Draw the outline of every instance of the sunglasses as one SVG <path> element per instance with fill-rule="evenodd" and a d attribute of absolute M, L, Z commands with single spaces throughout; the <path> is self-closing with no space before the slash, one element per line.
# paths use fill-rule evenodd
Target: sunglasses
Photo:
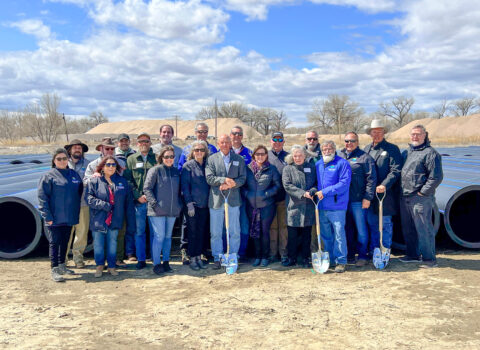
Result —
<path fill-rule="evenodd" d="M 66 157 L 58 157 L 56 158 L 55 159 L 55 160 L 60 161 L 66 161 L 69 159 Z"/>
<path fill-rule="evenodd" d="M 107 151 L 113 151 L 116 149 L 113 147 L 114 148 L 110 147 L 104 147 L 104 150 Z"/>
<path fill-rule="evenodd" d="M 194 149 L 194 152 L 205 152 L 206 150 L 202 148 L 203 149 Z"/>
<path fill-rule="evenodd" d="M 266 153 L 255 153 L 254 157 L 255 156 L 266 156 Z"/>
<path fill-rule="evenodd" d="M 283 138 L 273 138 L 272 141 L 275 142 L 283 142 L 284 141 Z"/>
<path fill-rule="evenodd" d="M 317 138 L 307 138 L 308 141 L 316 141 L 319 139 Z"/>
<path fill-rule="evenodd" d="M 345 143 L 355 143 L 358 141 L 356 140 L 344 140 Z"/>
<path fill-rule="evenodd" d="M 114 163 L 105 163 L 105 167 L 116 167 L 116 164 Z"/>
<path fill-rule="evenodd" d="M 139 143 L 143 143 L 146 144 L 152 142 L 149 140 L 140 140 L 136 141 Z"/>
<path fill-rule="evenodd" d="M 243 136 L 243 133 L 241 132 L 232 132 L 230 133 L 234 136 Z"/>
<path fill-rule="evenodd" d="M 197 130 L 197 133 L 203 134 L 207 134 L 208 132 L 208 130 Z"/>
<path fill-rule="evenodd" d="M 173 159 L 176 157 L 173 155 L 169 155 L 171 156 L 163 156 L 163 159 Z"/>

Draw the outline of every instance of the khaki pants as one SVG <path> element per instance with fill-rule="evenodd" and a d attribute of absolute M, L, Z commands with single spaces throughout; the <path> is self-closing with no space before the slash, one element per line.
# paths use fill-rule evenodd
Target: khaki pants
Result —
<path fill-rule="evenodd" d="M 74 234 L 75 236 L 73 243 L 72 251 L 73 257 L 73 261 L 76 263 L 83 262 L 83 254 L 87 244 L 88 235 L 89 227 L 89 206 L 81 206 L 80 210 L 79 219 L 79 223 L 72 227 L 71 233 L 68 245 L 67 247 L 70 248 Z"/>
<path fill-rule="evenodd" d="M 125 251 L 124 246 L 125 248 L 125 241 L 126 223 L 126 219 L 124 219 L 123 223 L 122 228 L 118 230 L 117 243 L 117 253 L 116 257 L 117 261 L 123 261 L 123 260 L 125 256 Z"/>
<path fill-rule="evenodd" d="M 276 204 L 276 215 L 274 219 L 270 228 L 270 256 L 276 256 L 279 252 L 281 257 L 287 257 L 287 251 L 288 235 L 286 219 L 286 204 L 285 200 Z"/>

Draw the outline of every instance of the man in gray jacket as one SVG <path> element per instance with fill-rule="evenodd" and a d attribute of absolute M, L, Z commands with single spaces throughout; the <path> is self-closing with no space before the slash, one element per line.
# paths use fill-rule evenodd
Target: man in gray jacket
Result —
<path fill-rule="evenodd" d="M 214 258 L 214 269 L 221 269 L 220 256 L 223 252 L 223 245 L 222 236 L 224 224 L 224 205 L 225 201 L 224 196 L 227 197 L 229 226 L 230 253 L 238 253 L 240 242 L 240 207 L 242 203 L 240 189 L 246 181 L 246 172 L 244 159 L 231 150 L 232 144 L 230 137 L 226 134 L 219 137 L 219 145 L 220 151 L 209 157 L 207 160 L 205 172 L 207 182 L 210 186 L 209 201 L 211 240 L 212 254 Z"/>
<path fill-rule="evenodd" d="M 399 259 L 404 263 L 424 261 L 419 267 L 428 268 L 437 267 L 435 251 L 435 232 L 432 221 L 432 213 L 435 191 L 443 179 L 443 173 L 440 154 L 431 146 L 427 133 L 423 125 L 415 125 L 411 130 L 410 135 L 411 141 L 409 149 L 403 152 L 404 163 L 401 174 L 401 188 L 402 192 L 401 203 L 401 214 L 402 228 L 407 250 L 407 255 Z"/>
<path fill-rule="evenodd" d="M 72 249 L 73 259 L 76 268 L 81 268 L 85 267 L 83 255 L 87 242 L 89 227 L 89 208 L 84 198 L 85 188 L 81 198 L 81 205 L 78 224 L 73 226 L 72 229 L 68 245 L 70 248 L 73 237 L 75 236 Z M 85 174 L 89 161 L 83 156 L 88 150 L 88 146 L 78 139 L 74 139 L 69 144 L 64 146 L 69 155 L 68 166 L 70 169 L 75 170 L 83 181 Z"/>

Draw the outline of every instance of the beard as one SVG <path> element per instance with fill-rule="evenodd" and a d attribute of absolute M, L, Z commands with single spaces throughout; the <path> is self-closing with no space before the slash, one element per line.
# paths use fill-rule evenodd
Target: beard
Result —
<path fill-rule="evenodd" d="M 335 155 L 336 154 L 332 154 L 330 155 L 323 155 L 323 160 L 325 164 L 329 163 L 330 162 L 334 159 Z"/>
<path fill-rule="evenodd" d="M 422 143 L 418 141 L 412 141 L 411 144 L 415 147 L 420 145 Z"/>
<path fill-rule="evenodd" d="M 81 158 L 82 156 L 82 154 L 78 152 L 77 152 L 73 154 L 72 153 L 72 158 L 77 159 L 77 160 Z"/>
<path fill-rule="evenodd" d="M 310 151 L 314 151 L 316 147 L 316 145 L 312 145 L 308 144 L 307 147 L 308 150 Z"/>

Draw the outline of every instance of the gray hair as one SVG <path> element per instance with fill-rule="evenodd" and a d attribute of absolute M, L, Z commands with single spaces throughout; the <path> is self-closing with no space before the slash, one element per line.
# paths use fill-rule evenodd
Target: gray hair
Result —
<path fill-rule="evenodd" d="M 345 133 L 345 136 L 351 134 L 355 135 L 356 139 L 358 140 L 359 138 L 357 133 L 353 131 L 349 131 Z"/>
<path fill-rule="evenodd" d="M 293 154 L 298 151 L 301 151 L 305 157 L 305 160 L 307 160 L 307 158 L 314 156 L 314 154 L 308 151 L 305 147 L 301 145 L 296 144 L 291 147 L 290 152 L 285 158 L 285 162 L 288 164 L 293 164 Z"/>
<path fill-rule="evenodd" d="M 305 136 L 306 138 L 309 133 L 314 133 L 317 138 L 318 138 L 318 132 L 314 130 L 310 130 L 306 132 Z"/>
<path fill-rule="evenodd" d="M 195 129 L 193 130 L 197 131 L 199 126 L 202 126 L 207 128 L 207 132 L 209 129 L 208 125 L 204 122 L 198 122 L 197 124 L 196 122 Z"/>
<path fill-rule="evenodd" d="M 334 141 L 330 140 L 327 140 L 323 142 L 322 143 L 320 147 L 320 148 L 322 151 L 324 146 L 328 146 L 331 145 L 335 151 L 336 149 L 336 145 Z"/>
<path fill-rule="evenodd" d="M 194 150 L 196 146 L 201 146 L 205 148 L 204 160 L 205 159 L 209 156 L 209 150 L 208 146 L 206 142 L 201 140 L 197 140 L 193 142 L 192 141 L 190 151 L 187 157 L 187 160 L 190 160 L 195 158 L 194 155 Z"/>
<path fill-rule="evenodd" d="M 411 129 L 411 130 L 416 129 L 421 129 L 424 134 L 428 133 L 426 132 L 426 128 L 422 125 L 420 124 L 416 124 L 418 125 L 414 125 Z"/>
<path fill-rule="evenodd" d="M 243 128 L 241 126 L 237 125 L 236 125 L 232 127 L 230 132 L 234 131 L 232 130 L 235 129 L 240 129 L 240 130 L 243 134 Z"/>

